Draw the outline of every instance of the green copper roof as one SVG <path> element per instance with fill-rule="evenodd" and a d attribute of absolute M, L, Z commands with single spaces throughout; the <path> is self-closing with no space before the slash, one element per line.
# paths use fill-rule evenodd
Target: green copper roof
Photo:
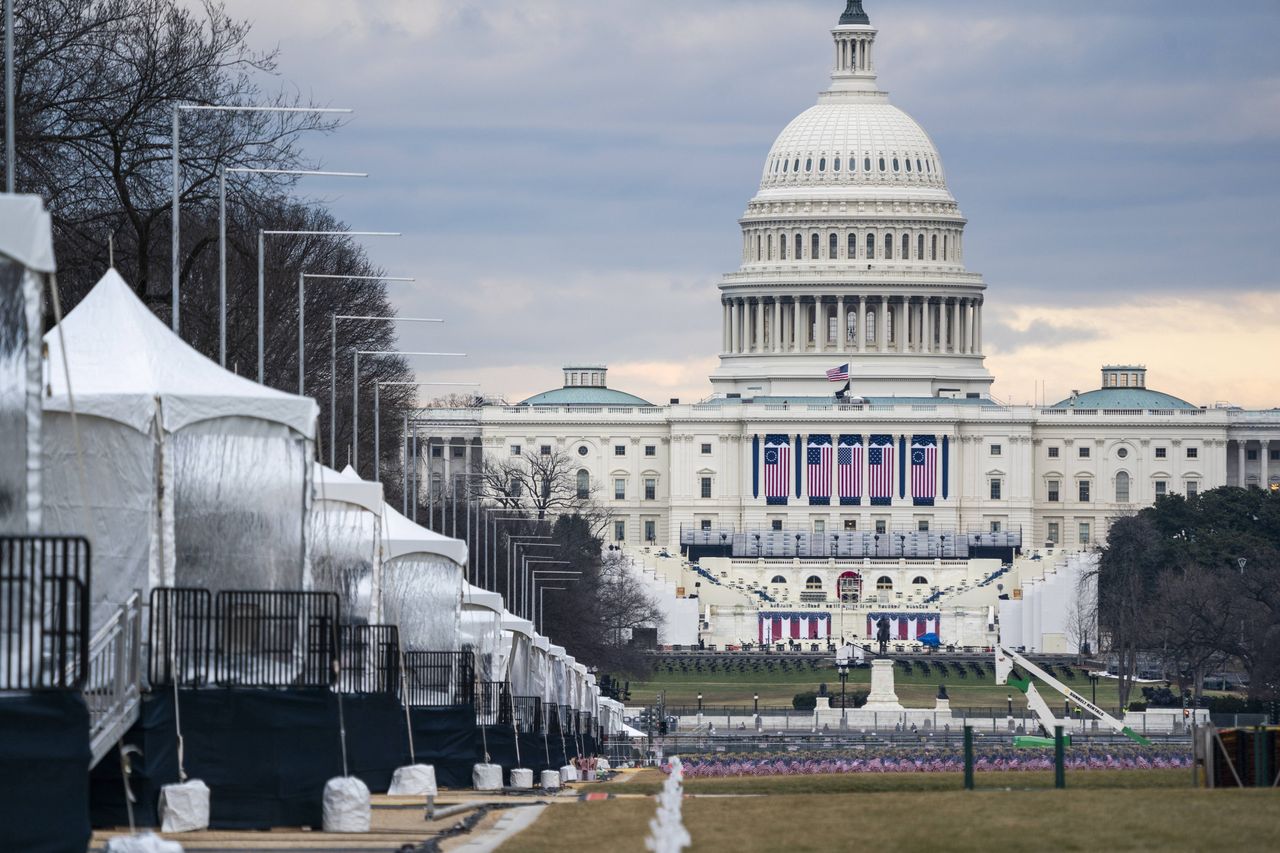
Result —
<path fill-rule="evenodd" d="M 1141 388 L 1115 388 L 1109 387 L 1080 394 L 1075 400 L 1068 398 L 1056 404 L 1051 408 L 1088 410 L 1107 409 L 1194 409 L 1198 407 L 1184 400 L 1153 390 Z"/>
<path fill-rule="evenodd" d="M 651 406 L 652 404 L 636 396 L 624 392 L 602 387 L 563 387 L 535 395 L 523 401 L 520 405 L 543 406 Z"/>
<path fill-rule="evenodd" d="M 862 5 L 862 0 L 849 0 L 847 7 L 840 19 L 840 25 L 858 24 L 867 25 L 871 24 L 869 18 Z"/>

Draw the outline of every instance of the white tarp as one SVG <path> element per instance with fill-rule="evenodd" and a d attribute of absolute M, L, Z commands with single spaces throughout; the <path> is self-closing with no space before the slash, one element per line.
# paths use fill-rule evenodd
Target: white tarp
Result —
<path fill-rule="evenodd" d="M 355 624 L 377 624 L 380 618 L 381 530 L 383 498 L 382 485 L 362 480 L 350 466 L 341 473 L 316 462 L 314 470 L 315 501 L 311 516 L 311 560 L 314 589 L 338 593 L 343 620 Z"/>
<path fill-rule="evenodd" d="M 547 651 L 548 655 L 548 678 L 543 699 L 547 702 L 558 705 L 565 705 L 570 704 L 566 657 L 566 650 L 561 646 L 550 644 Z"/>
<path fill-rule="evenodd" d="M 532 647 L 530 657 L 530 691 L 528 695 L 540 697 L 543 701 L 548 701 L 548 685 L 550 681 L 550 660 L 548 655 L 550 644 L 547 638 L 535 633 L 532 642 Z"/>
<path fill-rule="evenodd" d="M 532 624 L 528 621 L 504 612 L 503 617 L 504 646 L 510 650 L 506 654 L 506 665 L 504 671 L 513 695 L 520 696 L 538 695 L 533 690 L 532 668 L 533 640 L 534 633 Z"/>
<path fill-rule="evenodd" d="M 382 541 L 380 597 L 382 621 L 398 626 L 401 645 L 404 650 L 440 651 L 458 651 L 462 643 L 461 622 L 466 544 L 435 533 L 417 525 L 385 503 L 382 510 Z"/>
<path fill-rule="evenodd" d="M 0 196 L 0 533 L 23 534 L 41 531 L 41 338 L 43 277 L 54 271 L 50 217 L 38 196 Z"/>
<path fill-rule="evenodd" d="M 477 675 L 480 681 L 501 681 L 502 669 L 500 665 L 505 658 L 501 653 L 502 637 L 502 596 L 466 583 L 463 593 L 461 620 L 462 644 L 471 648 L 476 657 Z"/>
<path fill-rule="evenodd" d="M 313 400 L 269 389 L 224 370 L 179 339 L 142 304 L 116 272 L 111 270 L 44 340 L 50 354 L 44 377 L 51 394 L 44 399 L 45 529 L 89 530 L 94 556 L 93 619 L 97 625 L 134 590 L 173 585 L 228 589 L 301 589 L 308 581 L 307 521 L 311 497 L 311 460 L 317 408 Z M 80 454 L 71 429 L 66 371 L 70 374 L 79 427 Z"/>

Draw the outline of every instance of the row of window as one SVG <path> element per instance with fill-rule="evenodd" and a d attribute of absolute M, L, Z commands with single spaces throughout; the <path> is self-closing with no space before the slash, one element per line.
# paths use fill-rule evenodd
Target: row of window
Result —
<path fill-rule="evenodd" d="M 806 174 L 818 174 L 826 174 L 829 166 L 831 174 L 892 174 L 901 173 L 918 175 L 924 177 L 940 174 L 940 169 L 932 157 L 891 154 L 876 154 L 866 153 L 860 158 L 854 155 L 844 156 L 838 155 L 828 158 L 825 154 L 800 156 L 796 155 L 774 156 L 768 169 L 769 174 L 779 176 Z"/>
<path fill-rule="evenodd" d="M 1091 446 L 1079 446 L 1077 449 L 1078 459 L 1091 459 Z M 1168 447 L 1159 446 L 1154 449 L 1154 459 L 1168 459 Z M 1190 446 L 1185 448 L 1185 459 L 1198 459 L 1198 447 Z M 1059 446 L 1048 446 L 1047 451 L 1048 458 L 1053 459 L 1061 458 Z M 1116 450 L 1117 457 L 1123 459 L 1128 457 L 1128 448 L 1121 447 Z M 991 455 L 996 456 L 1000 455 L 1000 445 L 992 445 Z"/>
<path fill-rule="evenodd" d="M 823 582 L 821 577 L 817 575 L 810 575 L 805 580 L 806 590 L 814 591 L 823 589 Z M 891 591 L 894 587 L 892 577 L 883 575 L 876 579 L 876 589 L 882 591 Z M 784 575 L 774 575 L 770 581 L 770 585 L 779 586 L 786 586 L 789 582 Z M 930 582 L 925 576 L 915 576 L 910 583 L 914 586 L 929 586 Z M 852 578 L 840 578 L 841 581 L 856 580 Z"/>
<path fill-rule="evenodd" d="M 1091 521 L 1079 521 L 1077 529 L 1077 545 L 1088 545 L 1092 543 L 1093 526 Z M 1047 521 L 1046 536 L 1047 542 L 1052 546 L 1062 545 L 1061 532 L 1061 523 L 1057 521 Z"/>
<path fill-rule="evenodd" d="M 657 446 L 650 444 L 644 446 L 643 453 L 644 457 L 652 458 L 657 456 Z M 613 446 L 614 457 L 625 457 L 627 453 L 626 444 L 617 444 Z M 514 457 L 522 456 L 523 446 L 519 444 L 512 444 L 509 448 L 510 455 Z M 550 456 L 554 452 L 551 444 L 542 444 L 538 449 L 541 456 Z M 701 443 L 701 455 L 712 455 L 712 443 Z M 580 445 L 577 449 L 578 456 L 587 456 L 591 450 L 585 445 Z M 461 452 L 456 452 L 454 456 L 462 456 Z"/>
<path fill-rule="evenodd" d="M 825 242 L 819 232 L 810 232 L 807 247 L 804 233 L 754 234 L 754 253 L 756 261 L 774 260 L 776 247 L 779 260 L 866 260 L 875 260 L 879 251 L 881 259 L 888 260 L 947 261 L 958 262 L 960 258 L 960 235 L 911 232 L 884 232 L 868 231 L 860 241 L 857 231 L 848 231 L 843 241 L 837 232 L 828 232 Z M 748 234 L 745 259 L 750 259 L 752 234 Z"/>
<path fill-rule="evenodd" d="M 642 537 L 644 542 L 651 544 L 656 542 L 657 538 L 657 521 L 654 519 L 642 519 Z M 627 522 L 625 519 L 615 519 L 613 528 L 614 536 L 614 541 L 621 542 L 625 542 L 627 538 L 626 534 Z"/>
<path fill-rule="evenodd" d="M 590 497 L 590 474 L 585 468 L 577 471 L 576 480 L 577 491 L 579 498 Z M 643 500 L 650 501 L 656 500 L 657 486 L 657 478 L 646 477 L 643 481 Z M 713 496 L 713 478 L 709 476 L 699 477 L 700 498 L 710 500 Z M 614 500 L 627 500 L 627 478 L 617 477 L 614 481 Z"/>

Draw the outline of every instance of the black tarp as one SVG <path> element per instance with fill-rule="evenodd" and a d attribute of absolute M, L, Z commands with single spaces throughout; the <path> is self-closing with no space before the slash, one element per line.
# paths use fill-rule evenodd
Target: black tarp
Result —
<path fill-rule="evenodd" d="M 217 689 L 180 692 L 186 773 L 205 782 L 211 790 L 211 827 L 219 830 L 322 825 L 322 791 L 327 780 L 343 774 L 337 695 L 325 690 L 294 690 Z M 375 792 L 385 792 L 394 768 L 411 763 L 403 709 L 392 696 L 342 696 L 346 722 L 348 768 Z M 133 789 L 139 800 L 134 813 L 140 825 L 156 826 L 160 787 L 178 780 L 172 692 L 147 695 L 141 719 L 125 738 L 144 752 L 134 763 Z M 468 707 L 438 711 L 417 709 L 412 713 L 418 762 L 436 765 L 441 785 L 458 775 L 457 766 L 465 765 L 465 785 L 470 783 L 472 708 Z M 121 825 L 126 819 L 118 773 L 96 773 L 92 789 L 93 823 L 99 826 Z"/>
<path fill-rule="evenodd" d="M 52 691 L 0 696 L 0 808 L 5 815 L 0 821 L 0 850 L 28 853 L 59 853 L 87 849 L 90 837 L 88 767 L 91 759 L 88 710 L 80 693 L 71 691 Z"/>

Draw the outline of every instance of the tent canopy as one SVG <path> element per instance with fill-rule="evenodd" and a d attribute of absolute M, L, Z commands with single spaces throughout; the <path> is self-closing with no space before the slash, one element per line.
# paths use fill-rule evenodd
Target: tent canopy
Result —
<path fill-rule="evenodd" d="M 503 615 L 502 626 L 504 631 L 510 631 L 514 633 L 519 633 L 531 638 L 534 636 L 533 624 L 529 621 L 515 616 L 507 611 L 503 611 Z"/>
<path fill-rule="evenodd" d="M 467 583 L 464 587 L 463 605 L 479 608 L 486 608 L 499 614 L 503 613 L 503 599 L 501 595 Z"/>
<path fill-rule="evenodd" d="M 53 249 L 51 215 L 45 210 L 42 198 L 35 195 L 5 195 L 0 198 L 0 254 L 17 261 L 27 268 L 42 273 L 51 273 L 56 271 Z"/>
<path fill-rule="evenodd" d="M 158 410 L 163 428 L 173 433 L 194 423 L 221 417 L 243 416 L 284 424 L 308 439 L 314 439 L 318 407 L 312 399 L 277 391 L 229 372 L 196 351 L 176 335 L 142 303 L 116 271 L 110 269 L 60 325 L 44 335 L 49 354 L 45 380 L 52 393 L 43 402 L 46 410 L 70 411 L 64 363 L 69 367 L 77 412 L 117 421 L 148 434 Z M 64 360 L 61 342 L 65 336 L 69 352 Z"/>
<path fill-rule="evenodd" d="M 383 560 L 391 560 L 408 554 L 423 553 L 442 556 L 461 566 L 466 566 L 468 554 L 466 542 L 438 534 L 416 524 L 387 504 L 383 502 Z"/>
<path fill-rule="evenodd" d="M 314 483 L 316 498 L 320 500 L 348 503 L 362 508 L 376 515 L 381 514 L 383 503 L 383 490 L 380 484 L 361 479 L 350 465 L 340 473 L 318 462 L 315 464 Z"/>

